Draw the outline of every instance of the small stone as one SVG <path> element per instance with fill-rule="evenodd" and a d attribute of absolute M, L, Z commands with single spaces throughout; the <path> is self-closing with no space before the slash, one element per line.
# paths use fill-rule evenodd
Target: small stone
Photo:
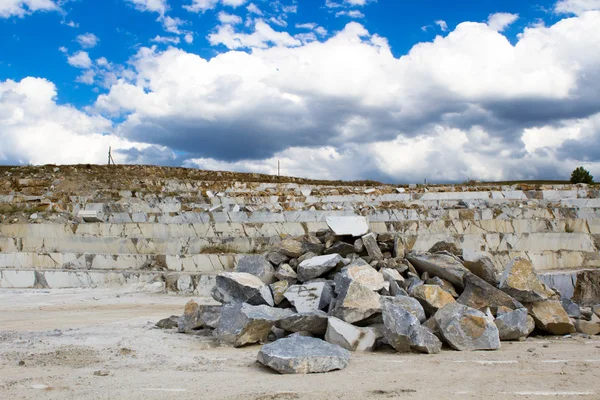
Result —
<path fill-rule="evenodd" d="M 179 316 L 173 315 L 171 316 L 163 319 L 157 322 L 155 326 L 158 328 L 163 329 L 170 329 L 177 328 L 178 326 L 178 322 Z"/>
<path fill-rule="evenodd" d="M 290 282 L 291 283 L 295 283 L 297 280 L 297 274 L 292 267 L 288 264 L 281 264 L 275 273 L 275 277 L 280 280 L 286 280 Z"/>
<path fill-rule="evenodd" d="M 330 305 L 333 294 L 333 290 L 330 284 L 326 282 L 313 282 L 300 285 L 293 285 L 284 293 L 284 297 L 289 300 L 299 313 L 301 313 L 322 310 Z"/>
<path fill-rule="evenodd" d="M 484 313 L 456 302 L 448 304 L 442 308 L 434 315 L 435 321 L 444 340 L 453 348 L 460 351 L 485 350 L 495 350 L 500 348 L 500 341 L 498 329 L 494 323 L 490 321 Z"/>
<path fill-rule="evenodd" d="M 569 317 L 572 318 L 578 319 L 582 317 L 582 313 L 580 307 L 575 303 L 571 300 L 566 298 L 562 298 L 564 299 L 561 299 L 561 304 Z"/>
<path fill-rule="evenodd" d="M 271 263 L 267 259 L 267 258 L 261 255 L 249 255 L 240 258 L 235 268 L 235 272 L 248 273 L 257 277 L 263 282 L 268 285 L 275 281 L 275 271 Z"/>
<path fill-rule="evenodd" d="M 354 245 L 355 252 L 358 254 L 363 252 L 365 248 L 363 242 L 361 238 L 359 238 L 355 240 Z"/>
<path fill-rule="evenodd" d="M 269 367 L 282 374 L 297 374 L 320 373 L 336 370 L 340 370 L 346 368 L 350 359 L 350 352 L 336 345 L 331 344 L 319 339 L 297 335 L 292 337 L 285 338 L 263 346 L 259 352 L 258 357 L 258 361 L 264 365 Z"/>
<path fill-rule="evenodd" d="M 276 266 L 280 266 L 281 264 L 286 263 L 289 259 L 289 257 L 282 253 L 278 252 L 270 252 L 266 257 L 267 260 L 271 263 Z"/>
<path fill-rule="evenodd" d="M 327 328 L 328 314 L 320 310 L 306 313 L 298 313 L 292 314 L 278 321 L 276 326 L 289 332 L 303 332 L 301 331 L 309 332 L 314 335 L 323 336 L 326 332 Z"/>
<path fill-rule="evenodd" d="M 290 239 L 285 239 L 274 246 L 274 249 L 288 257 L 293 258 L 297 258 L 301 256 L 305 253 L 305 248 L 301 242 L 296 240 Z"/>
<path fill-rule="evenodd" d="M 289 289 L 290 285 L 288 281 L 284 280 L 270 284 L 269 286 L 272 292 L 275 305 L 279 305 L 285 299 L 284 295 L 287 290 Z"/>
<path fill-rule="evenodd" d="M 111 371 L 105 370 L 96 370 L 98 371 L 94 371 L 93 375 L 96 376 L 104 377 L 109 376 L 110 372 Z"/>
<path fill-rule="evenodd" d="M 430 285 L 436 285 L 440 287 L 445 291 L 452 295 L 454 298 L 458 298 L 459 296 L 452 284 L 448 281 L 440 278 L 438 277 L 434 277 L 426 280 L 425 279 L 425 284 Z"/>
<path fill-rule="evenodd" d="M 380 336 L 375 329 L 369 328 L 360 328 L 354 326 L 334 317 L 330 317 L 328 320 L 327 329 L 325 335 L 325 340 L 330 343 L 338 345 L 343 348 L 350 351 L 373 351 L 376 345 L 377 340 Z"/>
<path fill-rule="evenodd" d="M 510 261 L 500 279 L 499 288 L 519 301 L 526 302 L 539 302 L 548 298 L 545 287 L 539 279 L 534 270 L 532 263 L 528 260 L 521 257 L 517 257 Z"/>
<path fill-rule="evenodd" d="M 354 246 L 350 244 L 343 242 L 337 242 L 327 249 L 324 253 L 325 254 L 338 254 L 342 257 L 347 257 L 348 255 L 356 252 L 356 250 Z"/>
<path fill-rule="evenodd" d="M 326 222 L 330 229 L 338 236 L 343 236 L 347 235 L 355 237 L 362 236 L 368 232 L 369 228 L 368 223 L 366 218 L 361 216 L 343 216 L 341 217 L 333 216 L 326 217 Z"/>
<path fill-rule="evenodd" d="M 436 243 L 430 248 L 428 252 L 431 253 L 447 252 L 456 256 L 461 256 L 462 254 L 462 250 L 454 243 L 442 241 Z"/>
<path fill-rule="evenodd" d="M 197 330 L 207 328 L 216 328 L 220 317 L 221 307 L 220 305 L 198 305 L 194 300 L 190 300 L 185 306 L 183 315 L 177 319 L 177 324 L 178 332 L 183 333 L 192 333 Z"/>
<path fill-rule="evenodd" d="M 320 277 L 321 276 L 337 266 L 337 264 L 342 263 L 342 257 L 338 254 L 332 254 L 311 258 L 300 263 L 297 269 L 298 279 L 303 282 L 309 280 Z"/>
<path fill-rule="evenodd" d="M 532 331 L 532 330 L 528 323 L 528 314 L 527 309 L 521 308 L 516 310 L 497 316 L 494 322 L 498 329 L 499 335 L 501 341 L 520 340 L 527 337 Z"/>
<path fill-rule="evenodd" d="M 437 285 L 420 285 L 414 289 L 411 293 L 412 296 L 419 301 L 428 315 L 433 315 L 441 308 L 445 306 L 446 304 L 455 302 L 454 297 Z"/>
<path fill-rule="evenodd" d="M 576 320 L 574 324 L 576 329 L 578 333 L 586 334 L 592 336 L 600 334 L 600 322 L 595 321 Z"/>
<path fill-rule="evenodd" d="M 383 260 L 383 255 L 379 247 L 377 242 L 377 238 L 376 234 L 372 232 L 366 235 L 362 236 L 362 240 L 365 247 L 370 257 L 374 260 Z"/>
<path fill-rule="evenodd" d="M 226 272 L 219 274 L 216 278 L 216 285 L 212 293 L 215 300 L 224 303 L 237 303 L 246 302 L 252 305 L 260 305 L 264 304 L 273 306 L 274 302 L 270 288 L 256 276 L 247 273 L 235 272 Z"/>

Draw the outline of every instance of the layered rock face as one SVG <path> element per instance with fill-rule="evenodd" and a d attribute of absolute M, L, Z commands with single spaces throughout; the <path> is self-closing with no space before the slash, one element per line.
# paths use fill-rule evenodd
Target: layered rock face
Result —
<path fill-rule="evenodd" d="M 493 285 L 500 283 L 505 266 L 516 257 L 529 261 L 543 283 L 558 288 L 562 297 L 574 297 L 593 307 L 598 298 L 597 273 L 586 272 L 600 267 L 600 195 L 595 187 L 565 185 L 461 186 L 400 187 L 367 183 L 322 182 L 260 175 L 137 166 L 81 166 L 3 167 L 0 171 L 0 287 L 10 288 L 47 287 L 102 287 L 116 285 L 137 285 L 148 290 L 178 292 L 209 296 L 218 273 L 240 268 L 239 273 L 263 269 L 259 278 L 269 285 L 278 271 L 270 271 L 269 264 L 281 267 L 281 274 L 297 274 L 297 265 L 316 256 L 337 254 L 341 257 L 363 252 L 373 260 L 384 262 L 390 255 L 396 257 L 433 250 L 448 252 L 438 257 L 452 263 L 452 257 L 461 257 L 465 269 Z M 288 240 L 325 230 L 330 231 L 325 239 Z M 264 256 L 268 261 L 258 257 L 239 267 L 239 258 L 249 253 Z M 438 277 L 456 286 L 456 270 Z M 335 242 L 334 235 L 350 235 L 356 239 L 351 242 Z M 311 267 L 300 269 L 300 278 L 310 279 Z M 540 287 L 527 294 L 542 299 Z M 502 281 L 506 285 L 519 278 L 512 274 Z M 398 284 L 389 277 L 391 289 L 396 291 Z M 416 260 L 415 264 L 426 266 L 429 260 Z M 290 287 L 294 282 L 297 276 L 289 276 Z"/>

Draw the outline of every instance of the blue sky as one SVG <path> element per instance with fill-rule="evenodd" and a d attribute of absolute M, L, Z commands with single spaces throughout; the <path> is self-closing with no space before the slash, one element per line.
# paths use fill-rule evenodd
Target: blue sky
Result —
<path fill-rule="evenodd" d="M 313 177 L 355 179 L 460 181 L 469 178 L 494 179 L 563 178 L 579 163 L 600 174 L 600 151 L 591 150 L 600 142 L 600 103 L 592 93 L 599 87 L 600 57 L 589 53 L 600 49 L 598 34 L 591 27 L 600 25 L 600 0 L 519 1 L 513 0 L 480 1 L 304 0 L 8 0 L 0 3 L 0 126 L 0 163 L 54 163 L 103 162 L 106 143 L 115 146 L 118 162 L 151 163 L 246 171 L 274 172 L 274 160 L 283 159 L 289 174 Z M 46 151 L 29 149 L 33 143 L 49 147 Z"/>

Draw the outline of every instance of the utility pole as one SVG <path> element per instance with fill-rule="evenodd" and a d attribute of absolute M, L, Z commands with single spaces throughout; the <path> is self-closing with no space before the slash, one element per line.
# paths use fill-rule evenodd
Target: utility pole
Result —
<path fill-rule="evenodd" d="M 278 177 L 280 177 L 280 160 L 278 160 Z"/>
<path fill-rule="evenodd" d="M 112 165 L 115 165 L 114 159 L 112 158 L 111 151 L 111 146 L 109 146 L 108 157 L 108 165 L 110 166 L 112 162 Z"/>

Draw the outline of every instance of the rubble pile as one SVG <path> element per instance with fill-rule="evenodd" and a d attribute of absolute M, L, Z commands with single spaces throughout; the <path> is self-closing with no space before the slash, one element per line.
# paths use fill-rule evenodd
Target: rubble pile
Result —
<path fill-rule="evenodd" d="M 266 342 L 259 352 L 257 361 L 281 373 L 304 373 L 323 372 L 346 368 L 352 351 L 373 351 L 387 345 L 398 352 L 439 353 L 444 346 L 459 351 L 500 349 L 501 341 L 523 340 L 535 330 L 541 334 L 563 335 L 578 332 L 593 335 L 600 333 L 599 307 L 582 307 L 561 297 L 559 293 L 539 280 L 530 261 L 517 257 L 506 266 L 500 275 L 492 260 L 471 250 L 463 254 L 450 243 L 438 243 L 427 253 L 405 252 L 402 241 L 390 234 L 370 233 L 367 222 L 357 217 L 329 217 L 327 222 L 330 229 L 282 240 L 268 254 L 247 256 L 239 260 L 234 271 L 219 274 L 211 296 L 222 305 L 199 305 L 193 300 L 187 304 L 183 315 L 177 319 L 177 329 L 183 333 L 205 333 L 210 330 L 219 344 L 237 347 Z M 157 323 L 162 327 L 173 327 L 175 318 L 171 317 Z"/>

